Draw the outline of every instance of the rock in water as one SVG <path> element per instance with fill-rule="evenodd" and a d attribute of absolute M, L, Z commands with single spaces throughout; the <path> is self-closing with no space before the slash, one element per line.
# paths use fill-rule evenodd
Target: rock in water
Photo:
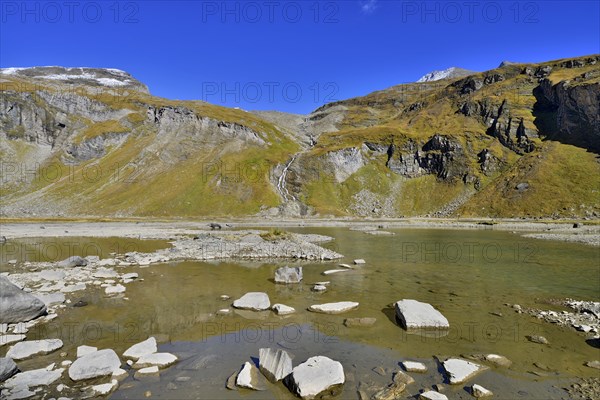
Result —
<path fill-rule="evenodd" d="M 303 399 L 312 399 L 328 395 L 334 396 L 340 393 L 343 387 L 345 380 L 344 370 L 342 364 L 323 356 L 316 356 L 310 358 L 303 363 L 295 367 L 290 375 L 285 379 L 285 383 L 291 391 Z"/>
<path fill-rule="evenodd" d="M 549 342 L 545 337 L 541 336 L 532 335 L 530 336 L 526 336 L 527 339 L 531 342 L 539 344 L 549 344 Z"/>
<path fill-rule="evenodd" d="M 86 259 L 79 256 L 72 256 L 58 263 L 59 268 L 60 267 L 69 268 L 73 268 L 79 266 L 85 266 L 89 263 Z"/>
<path fill-rule="evenodd" d="M 443 366 L 448 376 L 450 384 L 459 384 L 464 382 L 471 378 L 480 372 L 487 369 L 487 367 L 465 360 L 457 358 L 450 358 L 442 363 Z"/>
<path fill-rule="evenodd" d="M 251 362 L 246 362 L 238 374 L 236 380 L 236 385 L 239 387 L 246 388 L 254 390 L 266 390 L 266 386 L 263 378 L 260 374 L 257 368 Z"/>
<path fill-rule="evenodd" d="M 302 267 L 292 267 L 286 266 L 276 270 L 274 279 L 276 283 L 281 283 L 286 284 L 293 283 L 297 283 L 301 282 L 303 278 L 303 274 Z"/>
<path fill-rule="evenodd" d="M 0 382 L 3 382 L 18 372 L 18 367 L 16 363 L 12 359 L 8 357 L 0 357 Z"/>
<path fill-rule="evenodd" d="M 424 392 L 419 395 L 419 400 L 448 400 L 447 396 L 441 393 L 434 391 L 429 390 Z"/>
<path fill-rule="evenodd" d="M 295 312 L 295 308 L 282 304 L 273 304 L 272 309 L 276 314 L 281 315 L 287 315 L 291 314 Z"/>
<path fill-rule="evenodd" d="M 133 368 L 139 369 L 153 366 L 157 366 L 160 368 L 164 368 L 169 366 L 173 364 L 178 360 L 177 356 L 170 353 L 153 353 L 151 354 L 146 354 L 141 356 L 133 366 Z"/>
<path fill-rule="evenodd" d="M 26 292 L 10 282 L 6 277 L 0 275 L 0 323 L 15 323 L 28 321 L 38 317 L 46 312 L 46 307 L 43 301 L 33 295 Z"/>
<path fill-rule="evenodd" d="M 429 304 L 409 299 L 404 299 L 395 303 L 396 315 L 404 328 L 408 330 L 429 329 L 449 329 L 449 324 L 447 319 L 437 310 Z"/>
<path fill-rule="evenodd" d="M 151 337 L 146 340 L 142 342 L 136 344 L 127 349 L 123 354 L 124 358 L 129 358 L 134 360 L 138 360 L 142 356 L 147 354 L 151 354 L 157 352 L 157 343 L 155 337 Z"/>
<path fill-rule="evenodd" d="M 409 375 L 407 374 L 402 371 L 396 371 L 393 376 L 393 381 L 396 383 L 403 383 L 407 385 L 411 384 L 415 382 L 413 378 Z"/>
<path fill-rule="evenodd" d="M 269 298 L 267 294 L 262 292 L 251 292 L 247 293 L 239 299 L 235 300 L 232 306 L 239 309 L 247 309 L 251 310 L 260 311 L 266 310 L 270 308 L 270 302 Z"/>
<path fill-rule="evenodd" d="M 82 346 L 78 346 L 77 351 L 77 358 L 84 356 L 84 355 L 92 353 L 97 351 L 98 350 L 96 347 L 84 345 L 80 345 Z"/>
<path fill-rule="evenodd" d="M 15 360 L 20 360 L 28 358 L 34 355 L 50 353 L 62 347 L 64 343 L 59 339 L 43 339 L 45 340 L 27 341 L 19 342 L 11 347 L 5 355 Z"/>
<path fill-rule="evenodd" d="M 309 307 L 309 311 L 328 314 L 337 314 L 349 311 L 358 308 L 359 304 L 358 302 L 343 301 L 345 302 L 328 303 L 317 305 L 313 305 Z"/>
<path fill-rule="evenodd" d="M 259 351 L 259 369 L 267 379 L 273 383 L 283 379 L 292 372 L 292 359 L 286 351 L 280 349 L 262 348 Z"/>
<path fill-rule="evenodd" d="M 406 387 L 406 383 L 396 382 L 391 383 L 391 384 L 375 393 L 372 397 L 372 400 L 394 400 L 399 398 L 400 394 L 404 391 Z"/>
<path fill-rule="evenodd" d="M 0 347 L 5 345 L 24 340 L 27 336 L 23 334 L 10 334 L 8 335 L 0 335 Z"/>
<path fill-rule="evenodd" d="M 600 369 L 600 361 L 596 360 L 592 361 L 589 361 L 584 364 L 586 366 L 591 368 Z"/>
<path fill-rule="evenodd" d="M 121 362 L 117 354 L 111 349 L 104 349 L 91 353 L 87 354 L 79 358 L 71 364 L 68 372 L 69 376 L 73 381 L 77 381 L 87 379 L 110 375 L 121 367 Z"/>
<path fill-rule="evenodd" d="M 471 393 L 474 397 L 478 398 L 489 397 L 493 396 L 493 392 L 479 385 L 475 384 L 471 387 Z"/>
<path fill-rule="evenodd" d="M 404 361 L 401 363 L 404 369 L 408 372 L 414 372 L 423 373 L 428 371 L 427 366 L 424 364 L 419 362 L 409 361 Z"/>
<path fill-rule="evenodd" d="M 45 368 L 40 368 L 42 369 L 31 370 L 19 373 L 10 378 L 4 383 L 4 387 L 9 389 L 13 392 L 13 388 L 17 390 L 24 388 L 28 388 L 42 386 L 47 386 L 53 383 L 61 377 L 64 370 L 65 369 L 49 370 Z"/>
<path fill-rule="evenodd" d="M 347 327 L 366 327 L 374 325 L 376 321 L 376 318 L 367 317 L 364 317 L 360 318 L 351 318 L 345 319 L 343 323 Z"/>

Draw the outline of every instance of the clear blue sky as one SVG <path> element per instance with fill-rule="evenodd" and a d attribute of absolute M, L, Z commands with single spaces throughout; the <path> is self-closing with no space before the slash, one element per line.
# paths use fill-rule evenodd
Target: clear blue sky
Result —
<path fill-rule="evenodd" d="M 600 53 L 600 1 L 457 1 L 453 2 L 391 1 L 284 1 L 84 1 L 23 2 L 3 0 L 0 4 L 0 67 L 18 67 L 46 65 L 122 68 L 148 85 L 153 94 L 169 98 L 206 100 L 213 103 L 248 109 L 274 109 L 290 112 L 306 113 L 329 101 L 362 95 L 397 84 L 415 80 L 428 71 L 455 66 L 481 71 L 496 67 L 502 60 L 537 61 Z"/>

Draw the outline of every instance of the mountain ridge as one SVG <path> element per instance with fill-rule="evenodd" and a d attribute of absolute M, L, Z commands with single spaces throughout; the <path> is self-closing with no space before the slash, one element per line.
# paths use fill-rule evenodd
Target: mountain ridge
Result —
<path fill-rule="evenodd" d="M 89 79 L 39 79 L 18 73 L 0 74 L 0 153 L 5 164 L 0 206 L 1 216 L 147 216 L 258 215 L 266 217 L 324 215 L 375 217 L 432 216 L 538 217 L 597 216 L 600 212 L 597 190 L 598 162 L 596 143 L 600 143 L 594 104 L 600 97 L 600 56 L 593 55 L 535 64 L 510 64 L 497 69 L 452 79 L 399 85 L 363 96 L 327 104 L 306 115 L 236 110 L 197 101 L 180 101 L 158 98 L 143 90 L 116 90 Z M 64 171 L 52 180 L 48 171 Z"/>

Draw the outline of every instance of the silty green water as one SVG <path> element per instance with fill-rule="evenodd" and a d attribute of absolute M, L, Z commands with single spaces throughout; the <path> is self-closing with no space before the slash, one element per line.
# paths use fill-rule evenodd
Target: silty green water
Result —
<path fill-rule="evenodd" d="M 435 366 L 432 356 L 456 356 L 473 353 L 493 353 L 505 355 L 514 362 L 510 370 L 494 370 L 484 376 L 488 385 L 499 394 L 512 383 L 513 389 L 530 386 L 534 381 L 596 376 L 598 371 L 583 366 L 584 362 L 599 358 L 598 350 L 586 343 L 584 334 L 543 322 L 524 314 L 519 314 L 503 304 L 519 304 L 525 307 L 556 308 L 542 303 L 549 298 L 571 298 L 598 301 L 600 296 L 600 257 L 598 248 L 576 244 L 528 239 L 506 232 L 465 230 L 401 229 L 393 236 L 374 236 L 341 228 L 292 229 L 333 236 L 335 241 L 324 245 L 346 255 L 342 262 L 364 257 L 367 263 L 350 271 L 323 277 L 322 272 L 337 267 L 337 263 L 278 262 L 274 263 L 218 262 L 211 263 L 185 262 L 157 265 L 142 269 L 135 267 L 125 269 L 138 272 L 144 281 L 128 285 L 125 299 L 107 298 L 99 291 L 80 295 L 90 303 L 86 308 L 70 308 L 38 334 L 61 337 L 65 342 L 65 350 L 71 354 L 79 343 L 112 348 L 119 352 L 151 335 L 170 342 L 171 349 L 186 358 L 202 352 L 209 342 L 213 353 L 230 354 L 232 366 L 256 357 L 256 343 L 270 344 L 262 332 L 285 331 L 288 340 L 303 325 L 301 354 L 322 351 L 321 338 L 332 336 L 337 340 L 327 344 L 328 356 L 351 363 L 355 345 L 388 355 L 380 364 L 393 364 L 404 359 L 421 359 Z M 432 304 L 446 316 L 452 326 L 447 336 L 430 338 L 406 334 L 395 322 L 391 303 L 401 299 L 415 299 Z M 269 294 L 272 303 L 283 303 L 297 309 L 296 315 L 280 317 L 270 312 L 235 311 L 231 316 L 215 316 L 216 310 L 229 307 L 232 300 L 249 291 L 263 291 Z M 228 364 L 228 368 L 195 376 L 194 381 L 206 396 L 182 390 L 172 396 L 240 398 L 240 393 L 223 390 L 223 381 L 236 369 Z M 313 304 L 346 300 L 360 302 L 359 309 L 340 315 L 311 314 L 305 309 Z M 304 283 L 299 285 L 276 285 L 272 280 L 275 269 L 283 265 L 301 265 L 304 269 Z M 370 328 L 346 328 L 342 320 L 350 317 L 376 317 L 378 322 Z M 141 389 L 134 381 L 125 383 L 114 397 L 136 397 Z M 326 293 L 312 293 L 310 282 L 332 281 Z M 172 368 L 164 373 L 154 392 L 162 387 L 167 398 L 166 385 L 170 376 L 180 371 Z M 543 335 L 550 341 L 548 346 L 528 342 L 525 335 Z M 549 368 L 545 378 L 532 374 L 534 362 Z M 359 368 L 375 367 L 376 361 L 358 357 L 355 361 Z M 282 397 L 288 393 L 279 388 L 265 397 Z M 356 383 L 349 384 L 347 395 L 354 396 Z M 232 296 L 230 301 L 219 300 L 221 294 Z M 457 387 L 455 395 L 462 397 L 461 389 Z"/>

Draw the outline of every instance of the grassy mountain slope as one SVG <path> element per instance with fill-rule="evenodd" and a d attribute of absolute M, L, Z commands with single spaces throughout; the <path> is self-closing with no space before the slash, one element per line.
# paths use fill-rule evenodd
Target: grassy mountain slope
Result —
<path fill-rule="evenodd" d="M 597 145 L 600 141 L 600 56 L 595 55 L 536 64 L 509 64 L 491 71 L 437 81 L 399 85 L 364 96 L 328 104 L 306 116 L 264 112 L 250 113 L 195 101 L 176 101 L 151 96 L 142 84 L 127 75 L 128 87 L 105 87 L 89 82 L 54 82 L 34 74 L 0 74 L 0 155 L 3 161 L 0 210 L 4 216 L 64 215 L 127 216 L 155 216 L 252 215 L 259 213 L 271 215 L 351 215 L 375 217 L 417 216 L 568 217 L 596 216 L 600 215 L 600 168 Z"/>

